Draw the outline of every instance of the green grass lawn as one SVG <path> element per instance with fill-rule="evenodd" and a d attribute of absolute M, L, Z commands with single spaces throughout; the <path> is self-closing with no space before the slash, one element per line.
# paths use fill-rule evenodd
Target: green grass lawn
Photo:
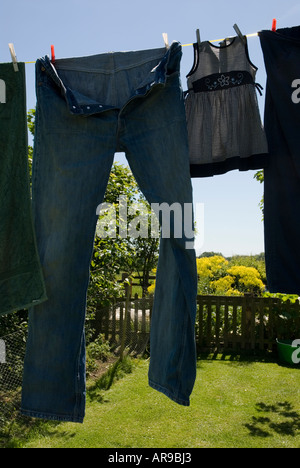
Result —
<path fill-rule="evenodd" d="M 282 366 L 274 362 L 264 362 L 224 359 L 220 356 L 216 359 L 199 359 L 197 379 L 189 407 L 181 407 L 147 385 L 148 360 L 137 360 L 132 373 L 115 382 L 108 391 L 101 390 L 88 399 L 86 417 L 83 424 L 67 423 L 50 423 L 38 425 L 29 432 L 21 446 L 25 448 L 230 448 L 300 448 L 300 369 Z"/>

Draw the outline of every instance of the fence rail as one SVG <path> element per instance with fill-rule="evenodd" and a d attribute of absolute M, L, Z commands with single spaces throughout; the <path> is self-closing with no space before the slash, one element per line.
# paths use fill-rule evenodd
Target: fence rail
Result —
<path fill-rule="evenodd" d="M 283 302 L 279 299 L 247 296 L 206 296 L 202 295 L 197 297 L 196 337 L 197 351 L 211 350 L 226 351 L 272 351 L 276 345 L 276 339 L 293 339 L 300 338 L 300 305 L 298 300 L 294 303 Z M 119 302 L 104 310 L 97 311 L 95 323 L 96 333 L 103 333 L 110 342 L 117 344 L 123 332 L 127 334 L 127 342 L 139 349 L 148 341 L 149 335 L 153 300 L 148 298 L 140 299 L 136 298 L 130 300 L 127 313 L 126 312 L 126 301 Z"/>

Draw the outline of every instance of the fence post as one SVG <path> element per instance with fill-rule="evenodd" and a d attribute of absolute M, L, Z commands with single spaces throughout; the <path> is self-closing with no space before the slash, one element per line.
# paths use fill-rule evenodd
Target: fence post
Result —
<path fill-rule="evenodd" d="M 221 324 L 220 315 L 220 297 L 217 297 L 216 300 L 216 309 L 215 314 L 216 312 L 215 331 L 215 344 L 217 351 L 219 350 L 220 342 L 220 322 Z"/>
<path fill-rule="evenodd" d="M 233 332 L 232 330 L 233 340 L 233 349 L 236 350 L 237 345 L 236 341 L 237 337 L 237 305 L 234 300 L 233 302 L 233 306 L 232 319 L 232 324 Z"/>
<path fill-rule="evenodd" d="M 212 305 L 210 300 L 207 304 L 207 313 L 206 332 L 206 342 L 208 347 L 212 346 L 211 345 L 211 340 L 212 322 Z"/>
<path fill-rule="evenodd" d="M 129 277 L 128 274 L 124 273 L 122 275 L 122 282 L 124 283 L 125 293 L 125 298 L 129 297 L 128 296 L 128 294 L 130 299 L 132 295 L 132 278 Z"/>
<path fill-rule="evenodd" d="M 224 311 L 224 348 L 227 349 L 228 347 L 228 341 L 229 325 L 228 306 L 228 302 L 225 302 Z"/>
<path fill-rule="evenodd" d="M 198 345 L 200 349 L 203 345 L 203 301 L 200 295 L 197 297 L 198 311 L 199 328 L 198 331 Z"/>
<path fill-rule="evenodd" d="M 242 321 L 241 325 L 242 331 L 242 349 L 252 348 L 251 338 L 252 334 L 252 317 L 255 316 L 254 297 L 250 295 L 245 294 L 242 298 L 242 315 L 241 319 Z"/>
<path fill-rule="evenodd" d="M 123 324 L 122 336 L 121 340 L 120 355 L 119 360 L 121 361 L 123 360 L 125 347 L 126 333 L 128 325 L 128 317 L 130 321 L 130 310 L 129 312 L 130 300 L 131 293 L 130 286 L 130 280 L 128 277 L 127 285 L 128 285 L 126 293 L 125 312 L 125 316 Z"/>

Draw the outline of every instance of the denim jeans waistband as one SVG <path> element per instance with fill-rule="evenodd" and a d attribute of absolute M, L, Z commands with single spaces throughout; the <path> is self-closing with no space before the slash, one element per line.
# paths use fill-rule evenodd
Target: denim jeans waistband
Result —
<path fill-rule="evenodd" d="M 168 50 L 164 48 L 125 52 L 111 52 L 103 54 L 85 57 L 63 59 L 59 59 L 52 63 L 48 55 L 36 61 L 37 84 L 47 82 L 49 86 L 54 85 L 59 87 L 67 102 L 71 114 L 78 115 L 89 115 L 123 107 L 130 100 L 136 97 L 146 95 L 154 86 L 165 85 L 168 77 L 174 74 L 179 74 L 182 54 L 182 47 L 180 43 L 174 41 Z M 104 88 L 103 96 L 95 97 L 95 86 L 89 94 L 89 82 L 94 83 L 97 78 Z M 128 82 L 136 85 L 127 91 L 126 87 Z M 68 80 L 68 75 L 72 75 L 72 84 Z M 86 79 L 89 74 L 89 80 Z"/>

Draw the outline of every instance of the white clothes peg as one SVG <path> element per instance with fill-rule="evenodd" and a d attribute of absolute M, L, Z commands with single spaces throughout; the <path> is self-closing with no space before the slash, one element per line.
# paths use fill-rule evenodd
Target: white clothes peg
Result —
<path fill-rule="evenodd" d="M 13 65 L 15 72 L 17 72 L 19 71 L 17 62 L 17 58 L 15 52 L 14 46 L 13 43 L 10 43 L 8 44 L 12 59 L 13 63 Z"/>
<path fill-rule="evenodd" d="M 162 33 L 162 34 L 164 41 L 166 49 L 169 49 L 169 47 L 168 34 L 166 33 Z"/>

